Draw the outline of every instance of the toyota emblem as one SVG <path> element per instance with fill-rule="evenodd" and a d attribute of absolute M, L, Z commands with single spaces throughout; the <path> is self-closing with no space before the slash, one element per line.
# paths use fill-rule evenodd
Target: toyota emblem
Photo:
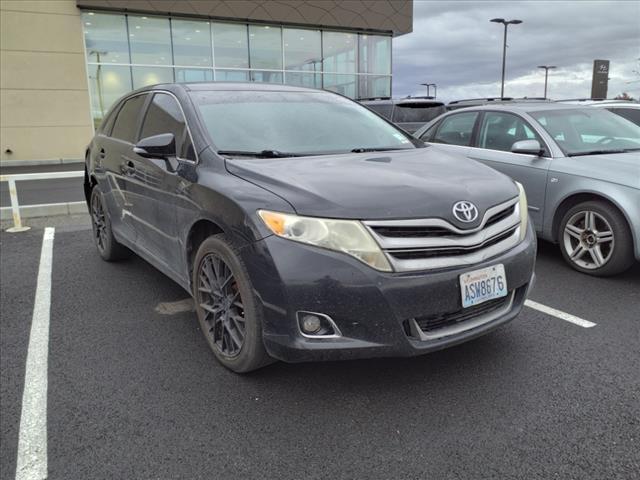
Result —
<path fill-rule="evenodd" d="M 476 206 L 472 203 L 468 201 L 458 201 L 453 206 L 453 213 L 456 219 L 464 223 L 472 222 L 477 219 L 478 215 L 478 210 Z"/>

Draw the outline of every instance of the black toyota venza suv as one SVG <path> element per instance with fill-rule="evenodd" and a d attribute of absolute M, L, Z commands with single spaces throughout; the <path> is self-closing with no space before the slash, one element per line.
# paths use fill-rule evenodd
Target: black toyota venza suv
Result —
<path fill-rule="evenodd" d="M 85 186 L 98 253 L 108 262 L 135 252 L 182 286 L 194 299 L 199 323 L 215 356 L 225 367 L 244 373 L 278 359 L 290 362 L 420 354 L 472 339 L 516 317 L 532 284 L 536 245 L 522 188 L 507 177 L 477 162 L 428 147 L 356 102 L 329 92 L 280 85 L 218 83 L 157 85 L 132 92 L 116 102 L 87 148 Z"/>

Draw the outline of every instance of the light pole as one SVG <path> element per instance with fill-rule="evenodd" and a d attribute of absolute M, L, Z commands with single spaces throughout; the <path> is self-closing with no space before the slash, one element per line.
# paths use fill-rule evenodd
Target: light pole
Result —
<path fill-rule="evenodd" d="M 548 76 L 548 72 L 550 69 L 554 69 L 558 68 L 556 66 L 548 65 L 541 65 L 537 67 L 545 70 L 545 74 L 544 93 L 544 97 L 546 100 L 547 96 L 547 88 Z"/>
<path fill-rule="evenodd" d="M 434 95 L 435 96 L 431 97 L 435 99 L 437 95 L 437 85 L 434 83 L 423 83 L 420 85 L 426 86 L 427 88 L 427 97 L 430 97 L 430 87 L 433 86 L 434 88 Z"/>
<path fill-rule="evenodd" d="M 502 70 L 501 93 L 501 98 L 504 98 L 504 91 L 505 71 L 506 57 L 507 37 L 507 33 L 508 25 L 513 24 L 520 24 L 524 21 L 515 19 L 507 21 L 502 18 L 495 18 L 490 20 L 490 22 L 499 23 L 504 24 L 504 34 L 503 51 Z"/>

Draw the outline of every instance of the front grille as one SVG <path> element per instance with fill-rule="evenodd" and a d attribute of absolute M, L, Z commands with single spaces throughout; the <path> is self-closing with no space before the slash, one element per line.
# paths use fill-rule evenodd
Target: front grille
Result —
<path fill-rule="evenodd" d="M 462 248 L 449 247 L 429 249 L 422 250 L 418 249 L 410 250 L 390 250 L 388 253 L 399 259 L 414 259 L 447 256 L 452 256 L 463 255 L 489 247 L 498 243 L 504 240 L 513 234 L 515 229 L 512 229 L 494 237 L 481 244 L 474 246 Z"/>
<path fill-rule="evenodd" d="M 506 305 L 510 298 L 511 292 L 507 296 L 500 298 L 488 301 L 478 305 L 442 314 L 419 317 L 415 318 L 417 324 L 423 332 L 430 332 L 480 316 L 486 315 L 499 309 Z"/>
<path fill-rule="evenodd" d="M 475 264 L 502 253 L 516 245 L 520 236 L 520 213 L 517 197 L 487 210 L 479 226 L 473 229 L 463 230 L 440 218 L 367 221 L 363 222 L 372 234 L 385 253 L 395 271 L 411 271 L 446 268 L 458 266 Z"/>

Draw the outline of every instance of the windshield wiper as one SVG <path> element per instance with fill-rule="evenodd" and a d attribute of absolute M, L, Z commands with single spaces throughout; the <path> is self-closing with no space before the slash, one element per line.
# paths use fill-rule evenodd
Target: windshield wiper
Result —
<path fill-rule="evenodd" d="M 622 149 L 611 149 L 607 150 L 596 150 L 581 152 L 574 152 L 566 154 L 570 157 L 579 156 L 581 156 L 604 154 L 625 153 L 628 150 Z"/>
<path fill-rule="evenodd" d="M 287 152 L 281 152 L 277 150 L 273 150 L 265 149 L 267 150 L 257 151 L 221 150 L 217 151 L 218 155 L 233 156 L 246 156 L 260 158 L 278 158 L 297 157 L 304 156 L 303 154 L 299 154 Z"/>
<path fill-rule="evenodd" d="M 372 147 L 374 148 L 364 147 L 359 147 L 351 150 L 351 153 L 356 153 L 375 152 L 384 151 L 403 150 L 408 149 L 410 148 L 396 147 L 382 147 L 378 148 Z"/>

